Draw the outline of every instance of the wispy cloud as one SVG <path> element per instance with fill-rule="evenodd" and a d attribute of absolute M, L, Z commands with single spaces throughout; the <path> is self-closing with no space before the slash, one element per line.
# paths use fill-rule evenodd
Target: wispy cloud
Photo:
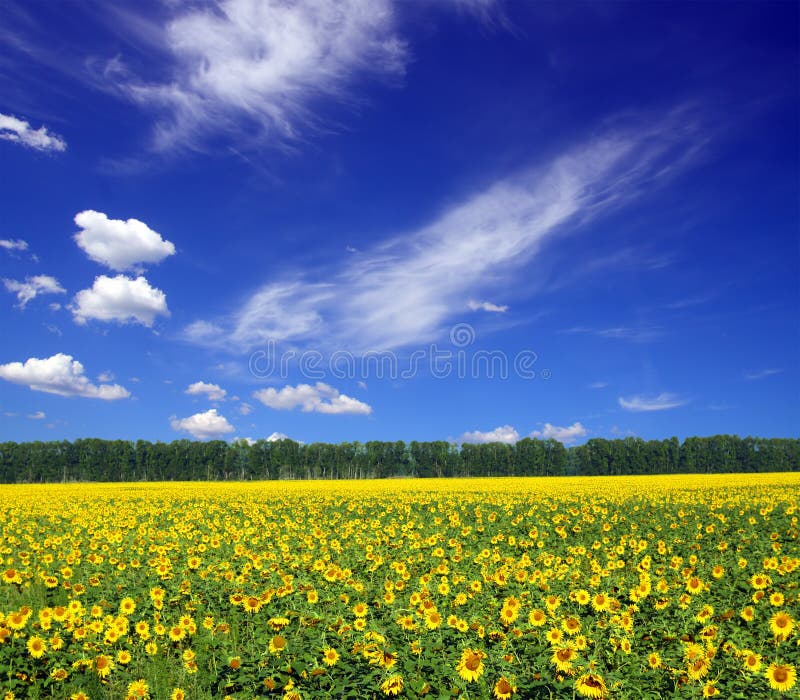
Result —
<path fill-rule="evenodd" d="M 784 370 L 781 368 L 768 368 L 758 371 L 748 372 L 744 374 L 744 379 L 750 381 L 754 381 L 762 379 L 779 374 L 781 374 Z"/>
<path fill-rule="evenodd" d="M 268 139 L 294 141 L 305 131 L 322 129 L 311 103 L 321 98 L 348 100 L 357 78 L 366 76 L 393 77 L 403 74 L 407 56 L 405 45 L 396 32 L 392 3 L 387 0 L 299 0 L 289 3 L 263 2 L 259 0 L 219 0 L 213 3 L 173 5 L 178 8 L 162 32 L 138 32 L 162 42 L 161 48 L 171 59 L 170 77 L 162 82 L 150 82 L 136 78 L 117 56 L 100 72 L 131 100 L 153 110 L 157 116 L 152 140 L 155 149 L 165 151 L 180 147 L 199 148 L 210 138 L 236 132 L 239 146 Z"/>
<path fill-rule="evenodd" d="M 618 403 L 623 409 L 634 412 L 649 412 L 665 410 L 679 407 L 687 404 L 689 400 L 672 393 L 664 392 L 656 396 L 649 397 L 638 395 L 632 396 L 628 398 L 622 397 L 618 397 Z"/>
<path fill-rule="evenodd" d="M 27 241 L 20 239 L 0 239 L 0 247 L 10 252 L 13 251 L 26 251 L 29 247 Z"/>
<path fill-rule="evenodd" d="M 24 282 L 8 279 L 3 279 L 4 285 L 8 291 L 16 294 L 19 308 L 24 309 L 28 302 L 40 295 L 49 294 L 64 294 L 66 290 L 62 287 L 56 278 L 48 275 L 35 275 L 37 276 L 27 277 Z"/>
<path fill-rule="evenodd" d="M 609 387 L 609 382 L 603 381 L 597 381 L 588 385 L 589 389 L 597 390 Z"/>
<path fill-rule="evenodd" d="M 548 238 L 585 223 L 615 207 L 622 206 L 687 160 L 687 152 L 695 146 L 687 115 L 673 115 L 649 126 L 611 131 L 557 157 L 548 164 L 501 180 L 441 213 L 427 225 L 339 261 L 339 269 L 314 270 L 305 275 L 268 282 L 242 303 L 228 318 L 214 319 L 213 324 L 226 332 L 208 337 L 208 342 L 247 349 L 269 340 L 314 341 L 352 350 L 395 348 L 434 340 L 463 308 L 463 300 L 486 298 L 501 282 L 507 288 Z M 653 338 L 657 329 L 612 328 L 595 331 L 607 336 L 645 341 Z"/>
<path fill-rule="evenodd" d="M 66 150 L 67 145 L 63 138 L 51 132 L 44 125 L 35 130 L 28 121 L 13 116 L 0 113 L 0 140 L 10 141 L 40 151 L 54 151 L 58 152 Z"/>
<path fill-rule="evenodd" d="M 510 308 L 506 305 L 499 305 L 486 301 L 479 302 L 471 299 L 468 303 L 468 308 L 474 311 L 481 310 L 493 313 L 504 313 Z"/>
<path fill-rule="evenodd" d="M 532 437 L 540 439 L 553 439 L 565 444 L 569 444 L 582 437 L 586 436 L 587 432 L 586 428 L 579 422 L 575 422 L 571 426 L 561 427 L 546 423 L 542 430 L 536 430 L 531 433 Z"/>
<path fill-rule="evenodd" d="M 663 336 L 664 332 L 660 327 L 652 326 L 637 327 L 623 326 L 600 328 L 596 328 L 581 326 L 576 326 L 561 330 L 561 334 L 579 335 L 577 334 L 593 335 L 602 338 L 631 341 L 629 342 L 652 342 L 657 340 Z"/>

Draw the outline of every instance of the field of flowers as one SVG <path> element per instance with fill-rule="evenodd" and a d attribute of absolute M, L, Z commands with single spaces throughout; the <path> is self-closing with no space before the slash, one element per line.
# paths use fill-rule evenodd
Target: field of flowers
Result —
<path fill-rule="evenodd" d="M 589 478 L 8 486 L 0 486 L 0 698 L 170 698 L 515 698 L 747 698 L 798 697 L 797 671 L 800 666 L 800 549 L 798 515 L 799 474 Z"/>

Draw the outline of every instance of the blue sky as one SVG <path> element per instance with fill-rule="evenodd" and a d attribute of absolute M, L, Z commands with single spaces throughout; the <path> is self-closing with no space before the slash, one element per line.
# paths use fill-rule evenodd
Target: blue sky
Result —
<path fill-rule="evenodd" d="M 280 433 L 305 442 L 357 440 L 515 440 L 532 434 L 574 444 L 593 437 L 717 435 L 797 436 L 800 419 L 798 12 L 797 3 L 636 3 L 400 2 L 365 0 L 50 3 L 10 1 L 0 19 L 0 440 L 258 438 Z"/>

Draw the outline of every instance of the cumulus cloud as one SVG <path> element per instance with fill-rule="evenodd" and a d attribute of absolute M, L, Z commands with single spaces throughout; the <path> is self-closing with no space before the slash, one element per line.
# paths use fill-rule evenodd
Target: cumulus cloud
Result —
<path fill-rule="evenodd" d="M 486 432 L 478 431 L 466 432 L 461 435 L 458 442 L 465 443 L 481 443 L 500 442 L 509 444 L 513 444 L 519 440 L 519 433 L 512 425 L 505 425 Z"/>
<path fill-rule="evenodd" d="M 29 247 L 27 241 L 20 239 L 0 239 L 0 247 L 10 252 L 13 251 L 26 251 Z"/>
<path fill-rule="evenodd" d="M 38 129 L 34 129 L 29 122 L 10 115 L 0 113 L 0 140 L 7 140 L 39 151 L 54 151 L 58 152 L 66 150 L 67 145 L 63 138 L 49 131 L 46 127 L 42 126 Z"/>
<path fill-rule="evenodd" d="M 54 277 L 47 275 L 35 275 L 37 276 L 26 277 L 24 282 L 4 278 L 3 282 L 7 290 L 17 295 L 19 308 L 24 308 L 28 302 L 40 295 L 49 294 L 64 294 L 65 290 Z"/>
<path fill-rule="evenodd" d="M 218 414 L 216 409 L 211 409 L 205 412 L 195 414 L 186 418 L 179 419 L 175 417 L 171 418 L 171 427 L 178 432 L 185 432 L 200 440 L 212 438 L 219 438 L 227 434 L 234 432 L 235 428 L 229 423 L 225 417 Z"/>
<path fill-rule="evenodd" d="M 286 435 L 282 433 L 278 432 L 274 432 L 266 438 L 266 442 L 277 442 L 283 440 L 287 440 L 291 439 Z"/>
<path fill-rule="evenodd" d="M 250 415 L 253 411 L 253 407 L 246 402 L 242 402 L 239 408 L 239 413 L 244 416 Z"/>
<path fill-rule="evenodd" d="M 371 406 L 341 393 L 336 389 L 322 382 L 317 382 L 316 385 L 302 384 L 295 386 L 288 385 L 279 390 L 268 388 L 254 392 L 253 397 L 268 407 L 278 410 L 292 410 L 299 407 L 303 412 L 315 412 L 325 414 L 354 414 L 367 415 L 372 412 Z"/>
<path fill-rule="evenodd" d="M 542 439 L 553 439 L 566 444 L 571 443 L 587 434 L 586 428 L 579 422 L 575 422 L 571 426 L 561 427 L 546 423 L 541 431 L 537 430 L 533 431 L 531 437 Z"/>
<path fill-rule="evenodd" d="M 222 401 L 226 398 L 227 391 L 216 384 L 198 381 L 188 386 L 185 393 L 189 395 L 205 395 L 209 401 Z"/>
<path fill-rule="evenodd" d="M 307 276 L 292 276 L 266 283 L 225 318 L 214 320 L 226 332 L 205 338 L 206 343 L 252 349 L 268 340 L 315 343 L 352 351 L 398 348 L 436 340 L 464 307 L 464 299 L 489 298 L 502 279 L 505 287 L 520 278 L 547 239 L 579 226 L 636 198 L 642 191 L 691 161 L 698 139 L 693 121 L 684 114 L 670 116 L 645 126 L 613 130 L 566 151 L 550 162 L 494 182 L 449 208 L 422 227 L 394 237 L 356 255 L 347 255 L 336 268 L 316 270 Z M 630 337 L 623 329 L 609 329 L 609 337 Z"/>
<path fill-rule="evenodd" d="M 481 310 L 494 313 L 504 313 L 510 308 L 506 305 L 499 305 L 486 301 L 479 302 L 471 299 L 468 303 L 468 308 L 474 311 Z"/>
<path fill-rule="evenodd" d="M 116 271 L 136 270 L 138 265 L 145 263 L 159 263 L 165 258 L 175 253 L 175 246 L 143 222 L 133 218 L 128 220 L 110 219 L 104 213 L 91 210 L 86 210 L 77 214 L 74 220 L 81 230 L 75 234 L 74 239 L 79 247 L 86 253 L 89 258 Z"/>
<path fill-rule="evenodd" d="M 83 365 L 71 356 L 63 353 L 58 353 L 48 358 L 30 358 L 23 363 L 16 362 L 0 365 L 0 378 L 16 384 L 26 385 L 32 390 L 64 396 L 75 396 L 108 400 L 115 400 L 129 397 L 131 392 L 117 384 L 92 384 L 85 375 Z"/>
<path fill-rule="evenodd" d="M 618 397 L 618 402 L 621 407 L 626 410 L 636 412 L 650 412 L 671 409 L 685 405 L 689 401 L 667 391 L 652 397 L 647 397 L 639 395 L 632 396 L 628 398 L 622 397 Z"/>
<path fill-rule="evenodd" d="M 165 294 L 160 290 L 151 286 L 143 276 L 133 279 L 120 274 L 112 278 L 102 275 L 96 278 L 92 288 L 79 291 L 75 296 L 71 310 L 77 323 L 84 325 L 88 320 L 113 321 L 120 323 L 136 322 L 151 328 L 158 315 L 169 316 Z"/>
<path fill-rule="evenodd" d="M 356 78 L 364 76 L 395 76 L 403 74 L 406 54 L 404 43 L 395 34 L 391 0 L 296 0 L 292 2 L 264 2 L 260 0 L 220 0 L 214 3 L 172 5 L 179 8 L 160 37 L 173 62 L 168 81 L 156 83 L 137 80 L 116 64 L 107 74 L 131 100 L 156 110 L 163 116 L 154 126 L 153 148 L 163 151 L 195 145 L 213 136 L 237 133 L 241 142 L 257 143 L 266 139 L 296 140 L 305 128 L 317 127 L 311 104 L 321 98 L 342 99 L 348 95 Z"/>

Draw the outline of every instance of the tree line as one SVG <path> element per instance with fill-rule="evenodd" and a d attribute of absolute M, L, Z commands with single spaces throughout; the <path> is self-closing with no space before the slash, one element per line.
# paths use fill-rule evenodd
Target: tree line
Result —
<path fill-rule="evenodd" d="M 341 479 L 419 477 L 607 475 L 800 471 L 800 439 L 757 438 L 722 435 L 707 437 L 690 437 L 681 442 L 676 438 L 646 441 L 635 437 L 611 440 L 594 438 L 581 445 L 568 448 L 556 440 L 523 439 L 515 443 L 457 444 L 445 441 L 422 442 L 382 441 L 302 444 L 288 439 L 276 441 L 191 441 L 186 439 L 162 442 L 86 439 L 40 442 L 0 442 L 0 483 L 103 481 Z"/>

